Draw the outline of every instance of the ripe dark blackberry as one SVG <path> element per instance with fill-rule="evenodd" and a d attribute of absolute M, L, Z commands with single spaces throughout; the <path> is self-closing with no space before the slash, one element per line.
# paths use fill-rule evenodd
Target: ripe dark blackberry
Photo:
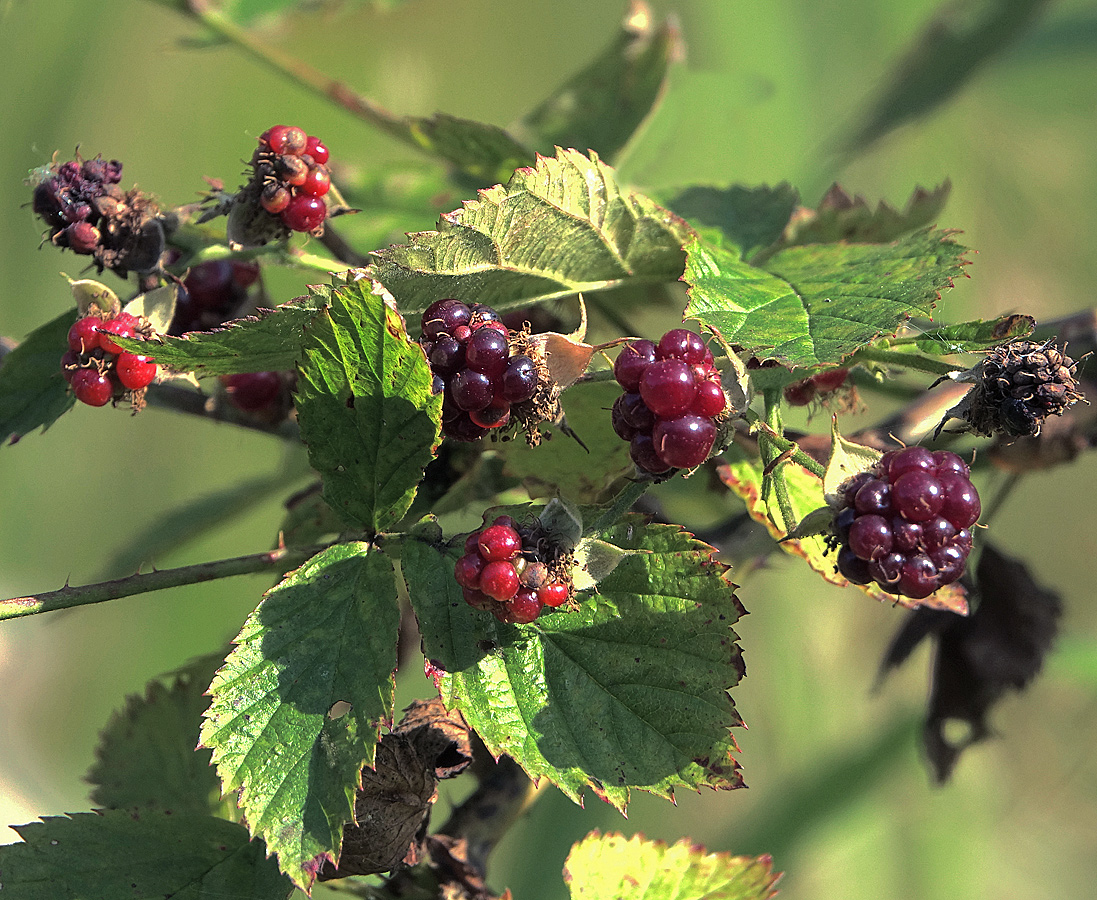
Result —
<path fill-rule="evenodd" d="M 510 516 L 500 516 L 489 525 L 467 537 L 464 544 L 464 554 L 455 564 L 454 577 L 471 607 L 491 612 L 501 622 L 512 624 L 530 624 L 546 609 L 560 608 L 571 599 L 572 593 L 568 572 L 571 557 L 547 540 L 538 521 L 527 527 L 519 526 Z"/>
<path fill-rule="evenodd" d="M 122 164 L 116 160 L 106 161 L 99 157 L 86 160 L 78 155 L 75 160 L 48 167 L 48 174 L 35 175 L 31 208 L 46 223 L 48 239 L 56 246 L 79 254 L 92 256 L 99 271 L 109 268 L 124 278 L 130 270 L 145 272 L 157 267 L 164 245 L 164 231 L 158 220 L 159 209 L 149 197 L 135 190 L 125 192 L 120 187 Z"/>
<path fill-rule="evenodd" d="M 217 327 L 237 315 L 245 304 L 249 287 L 259 278 L 260 268 L 256 262 L 236 260 L 211 260 L 192 267 L 183 279 L 172 320 L 166 333 L 177 336 L 193 331 L 207 331 Z"/>
<path fill-rule="evenodd" d="M 509 333 L 493 309 L 478 303 L 467 304 L 453 297 L 434 302 L 422 315 L 420 343 L 436 380 L 441 380 L 444 392 L 442 419 L 444 435 L 459 441 L 473 441 L 506 428 L 513 422 L 524 428 L 531 443 L 539 439 L 536 424 L 554 416 L 560 391 L 551 380 L 546 367 L 535 358 L 536 351 L 527 331 Z"/>
<path fill-rule="evenodd" d="M 699 335 L 687 329 L 674 329 L 665 333 L 657 344 L 644 340 L 631 341 L 623 346 L 614 365 L 614 376 L 626 392 L 615 402 L 611 415 L 612 425 L 618 436 L 630 443 L 630 455 L 639 470 L 651 475 L 662 475 L 675 468 L 693 468 L 708 458 L 715 442 L 718 420 L 724 416 L 727 402 L 712 355 Z"/>
<path fill-rule="evenodd" d="M 969 429 L 984 435 L 1003 434 L 1010 438 L 1039 435 L 1044 419 L 1052 415 L 1058 416 L 1083 397 L 1075 378 L 1077 363 L 1049 341 L 1042 343 L 1021 340 L 995 348 L 972 369 L 956 377 L 958 381 L 973 383 L 973 387 L 957 406 L 949 411 L 938 427 L 938 433 L 950 417 L 966 421 Z"/>
<path fill-rule="evenodd" d="M 152 357 L 126 351 L 111 338 L 117 337 L 144 338 L 151 334 L 151 328 L 146 321 L 123 311 L 103 313 L 93 310 L 77 320 L 70 329 L 68 336 L 68 350 L 62 354 L 60 362 L 62 373 L 79 401 L 92 406 L 102 406 L 113 400 L 128 399 L 135 411 L 144 405 L 145 390 L 157 376 L 157 364 Z"/>
<path fill-rule="evenodd" d="M 968 477 L 967 467 L 956 454 L 913 446 L 884 454 L 871 471 L 857 474 L 838 489 L 838 508 L 832 527 L 832 545 L 839 548 L 836 566 L 839 572 L 854 584 L 866 584 L 873 580 L 887 592 L 922 600 L 938 589 L 959 579 L 972 546 L 970 530 L 981 510 L 978 494 Z"/>

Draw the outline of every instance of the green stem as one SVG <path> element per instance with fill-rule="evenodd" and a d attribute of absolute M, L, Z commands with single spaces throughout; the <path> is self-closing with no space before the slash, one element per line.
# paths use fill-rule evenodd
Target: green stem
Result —
<path fill-rule="evenodd" d="M 601 533 L 616 523 L 644 494 L 653 482 L 645 480 L 632 482 L 621 491 L 614 500 L 595 521 L 584 528 L 584 534 L 588 536 Z"/>
<path fill-rule="evenodd" d="M 856 352 L 849 362 L 850 366 L 858 362 L 869 361 L 882 363 L 908 369 L 925 372 L 937 375 L 947 375 L 954 372 L 962 371 L 962 367 L 918 354 L 912 354 L 882 349 L 865 348 Z"/>
<path fill-rule="evenodd" d="M 820 478 L 824 478 L 826 470 L 824 465 L 802 450 L 795 442 L 772 430 L 768 424 L 761 423 L 760 435 L 773 444 L 781 454 L 791 449 L 795 448 L 789 459 Z"/>
<path fill-rule="evenodd" d="M 781 414 L 780 392 L 773 394 L 769 393 L 765 394 L 765 428 L 759 430 L 759 446 L 764 466 L 767 467 L 789 447 L 779 447 L 779 442 L 784 441 Z M 775 497 L 782 520 L 781 526 L 787 534 L 797 525 L 795 515 L 788 492 L 783 466 L 778 465 L 765 481 Z M 788 442 L 790 448 L 793 442 Z"/>
<path fill-rule="evenodd" d="M 419 149 L 405 120 L 295 57 L 265 45 L 246 30 L 237 25 L 204 0 L 189 0 L 188 5 L 192 14 L 217 35 L 251 54 L 257 60 L 279 74 L 285 76 L 349 111 L 354 115 L 396 138 Z"/>
<path fill-rule="evenodd" d="M 119 579 L 76 587 L 67 586 L 58 590 L 25 597 L 0 600 L 0 621 L 112 600 L 167 588 L 199 583 L 246 574 L 251 574 L 270 571 L 281 572 L 301 564 L 323 549 L 326 544 L 301 548 L 285 548 L 239 557 L 134 575 Z"/>

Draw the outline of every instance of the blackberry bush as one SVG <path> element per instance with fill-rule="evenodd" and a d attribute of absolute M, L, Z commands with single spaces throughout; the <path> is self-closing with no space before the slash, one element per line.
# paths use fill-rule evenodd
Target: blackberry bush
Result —
<path fill-rule="evenodd" d="M 99 158 L 38 166 L 23 196 L 67 261 L 95 268 L 110 284 L 79 277 L 28 297 L 45 321 L 21 342 L 0 341 L 0 444 L 16 444 L 78 405 L 149 404 L 125 440 L 170 414 L 197 422 L 123 478 L 143 489 L 121 497 L 116 461 L 147 456 L 78 438 L 79 464 L 50 476 L 71 481 L 87 509 L 99 471 L 111 477 L 99 505 L 113 516 L 165 494 L 158 472 L 195 472 L 196 495 L 112 562 L 119 578 L 0 601 L 4 620 L 245 574 L 265 576 L 246 617 L 218 602 L 210 628 L 237 638 L 132 699 L 107 728 L 91 774 L 90 812 L 21 826 L 22 843 L 0 848 L 2 897 L 244 896 L 275 900 L 343 878 L 342 892 L 374 898 L 495 900 L 509 876 L 517 899 L 535 898 L 551 866 L 586 900 L 621 900 L 637 892 L 695 900 L 733 888 L 740 900 L 769 900 L 776 880 L 770 860 L 592 832 L 558 859 L 549 840 L 505 877 L 491 850 L 543 787 L 581 804 L 592 794 L 624 813 L 638 791 L 666 798 L 742 787 L 736 696 L 759 631 L 735 631 L 747 605 L 765 622 L 791 620 L 788 654 L 753 653 L 750 670 L 803 694 L 780 667 L 825 615 L 854 619 L 866 605 L 760 593 L 750 575 L 765 564 L 773 581 L 799 565 L 898 623 L 885 665 L 897 665 L 923 635 L 935 637 L 934 681 L 922 739 L 937 780 L 986 735 L 994 702 L 1033 680 L 1054 637 L 1062 603 L 994 545 L 1016 479 L 999 477 L 1003 441 L 1018 437 L 1012 475 L 1070 457 L 1047 448 L 1065 436 L 1078 457 L 1097 442 L 1081 400 L 1093 317 L 1043 325 L 1022 314 L 958 323 L 947 293 L 973 260 L 943 214 L 949 185 L 915 190 L 906 205 L 872 204 L 835 184 L 816 204 L 788 185 L 733 185 L 734 171 L 649 195 L 626 183 L 617 165 L 627 150 L 651 184 L 673 183 L 637 145 L 681 52 L 679 26 L 636 1 L 602 53 L 506 128 L 447 115 L 403 116 L 289 54 L 242 21 L 257 4 L 167 4 L 266 64 L 254 95 L 281 91 L 272 67 L 399 145 L 372 159 L 354 128 L 339 129 L 340 159 L 301 127 L 253 121 L 247 105 L 235 109 L 229 158 L 244 156 L 245 184 L 232 194 L 197 158 L 214 144 L 180 132 L 172 175 L 191 179 L 176 204 L 122 186 L 120 165 Z M 981 58 L 930 29 L 890 83 L 900 91 L 970 67 Z M 277 509 L 250 553 L 165 568 L 163 554 L 221 545 L 219 528 L 249 511 Z M 882 739 L 833 766 L 865 773 L 908 764 L 906 711 L 897 709 Z M 255 471 L 259 454 L 204 454 L 200 440 L 243 429 L 279 448 L 277 472 Z M 928 434 L 959 392 L 927 390 L 938 375 L 975 387 L 954 414 L 971 426 L 965 433 Z M 492 35 L 445 57 L 448 65 L 484 69 L 506 40 Z M 124 119 L 126 80 L 111 69 L 92 110 Z M 450 818 L 433 811 L 444 778 L 475 782 L 453 794 Z M 766 808 L 822 810 L 816 778 L 802 796 Z M 673 153 L 689 152 L 691 115 L 678 110 Z M 773 722 L 764 691 L 751 699 L 752 728 Z M 210 488 L 208 455 L 221 473 L 238 464 L 239 482 Z M 794 406 L 833 413 L 829 438 Z M 393 699 L 408 691 L 429 697 L 399 716 Z M 1060 514 L 1029 504 L 1034 531 Z M 837 691 L 857 722 L 862 691 Z M 540 28 L 546 17 L 507 15 L 497 21 Z M 864 397 L 862 415 L 847 418 L 854 382 Z M 800 835 L 801 822 L 774 822 L 770 834 Z M 963 741 L 943 726 L 958 719 L 970 727 Z M 120 623 L 127 648 L 146 636 Z M 13 135 L 8 156 L 36 142 Z M 886 94 L 877 109 L 909 108 Z"/>

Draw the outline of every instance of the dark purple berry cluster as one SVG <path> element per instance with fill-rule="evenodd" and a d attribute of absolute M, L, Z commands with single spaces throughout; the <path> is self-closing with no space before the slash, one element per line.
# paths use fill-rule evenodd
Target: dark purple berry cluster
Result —
<path fill-rule="evenodd" d="M 571 585 L 564 575 L 566 570 L 556 558 L 545 559 L 546 549 L 537 527 L 522 530 L 511 516 L 499 516 L 491 525 L 469 535 L 464 546 L 465 552 L 455 565 L 454 576 L 463 591 L 466 602 L 475 608 L 491 612 L 499 621 L 511 624 L 530 624 L 545 610 L 560 607 L 572 597 Z"/>
<path fill-rule="evenodd" d="M 615 362 L 613 375 L 626 392 L 616 400 L 612 410 L 612 426 L 619 436 L 630 443 L 630 457 L 639 469 L 650 474 L 659 475 L 676 468 L 694 468 L 708 458 L 716 438 L 716 418 L 724 413 L 727 402 L 712 354 L 700 336 L 689 329 L 673 329 L 665 334 L 657 344 L 647 340 L 637 340 L 624 345 Z"/>
<path fill-rule="evenodd" d="M 85 160 L 77 154 L 77 159 L 49 167 L 48 174 L 37 174 L 32 197 L 32 209 L 47 224 L 49 240 L 56 246 L 69 249 L 78 254 L 92 256 L 100 271 L 108 267 L 124 278 L 129 270 L 148 271 L 156 266 L 164 244 L 163 229 L 156 220 L 159 211 L 151 199 L 137 191 L 124 192 L 120 187 L 122 164 L 116 160 L 105 161 L 100 157 Z"/>
<path fill-rule="evenodd" d="M 157 364 L 152 357 L 126 351 L 114 341 L 113 337 L 141 338 L 147 335 L 148 329 L 139 318 L 125 312 L 120 312 L 112 316 L 86 315 L 77 320 L 70 329 L 68 336 L 69 349 L 61 357 L 61 368 L 77 399 L 85 404 L 98 407 L 128 395 L 136 409 L 140 404 L 142 391 L 156 378 Z"/>
<path fill-rule="evenodd" d="M 969 479 L 969 469 L 960 457 L 948 451 L 931 451 L 918 445 L 886 453 L 873 469 L 850 478 L 839 490 L 841 506 L 833 523 L 839 548 L 837 566 L 842 575 L 855 584 L 877 583 L 884 591 L 921 600 L 941 587 L 957 580 L 963 573 L 972 545 L 971 530 L 981 511 L 979 495 Z"/>
<path fill-rule="evenodd" d="M 512 409 L 534 400 L 542 381 L 541 369 L 531 356 L 523 353 L 512 354 L 510 332 L 493 309 L 483 304 L 467 304 L 457 299 L 447 298 L 435 302 L 422 314 L 420 343 L 427 356 L 434 378 L 434 393 L 444 392 L 442 415 L 444 435 L 460 441 L 474 441 L 512 422 Z"/>
<path fill-rule="evenodd" d="M 275 125 L 262 134 L 252 160 L 255 177 L 259 182 L 259 203 L 265 211 L 278 217 L 290 231 L 313 232 L 320 228 L 327 217 L 327 207 L 323 198 L 331 188 L 331 178 L 327 166 L 329 151 L 319 139 L 294 126 Z"/>
<path fill-rule="evenodd" d="M 179 292 L 172 320 L 167 333 L 171 335 L 180 335 L 194 331 L 205 331 L 220 326 L 235 315 L 245 300 L 248 289 L 259 277 L 260 267 L 256 262 L 237 260 L 213 260 L 192 267 L 182 281 L 183 291 Z"/>

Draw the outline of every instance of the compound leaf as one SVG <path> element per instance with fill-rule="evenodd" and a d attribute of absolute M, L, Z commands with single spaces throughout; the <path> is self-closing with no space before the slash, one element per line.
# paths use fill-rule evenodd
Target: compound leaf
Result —
<path fill-rule="evenodd" d="M 323 478 L 325 502 L 347 522 L 372 531 L 382 531 L 394 525 L 408 509 L 439 439 L 442 396 L 432 394 L 432 375 L 422 348 L 409 340 L 401 316 L 379 296 L 367 293 L 360 282 L 332 290 L 327 297 L 329 305 L 308 328 L 304 361 L 299 370 L 297 401 L 302 437 L 308 447 L 310 462 Z"/>
<path fill-rule="evenodd" d="M 124 709 L 115 712 L 102 734 L 96 752 L 96 761 L 86 777 L 93 786 L 91 799 L 96 806 L 111 809 L 161 810 L 171 813 L 211 814 L 231 819 L 232 810 L 220 802 L 220 787 L 207 750 L 196 750 L 202 716 L 209 704 L 207 689 L 224 653 L 207 656 L 193 662 L 177 672 L 169 685 L 159 678 L 148 684 L 145 694 L 128 696 Z"/>
<path fill-rule="evenodd" d="M 617 36 L 592 63 L 574 75 L 551 96 L 511 128 L 511 132 L 541 151 L 550 152 L 556 146 L 595 150 L 604 158 L 612 161 L 653 110 L 664 90 L 671 63 L 682 56 L 681 40 L 675 25 L 668 20 L 656 25 L 651 9 L 640 0 L 632 0 Z"/>
<path fill-rule="evenodd" d="M 615 173 L 592 152 L 589 157 L 574 150 L 558 150 L 555 157 L 538 157 L 535 166 L 516 170 L 505 187 L 500 185 L 479 192 L 478 198 L 439 219 L 439 230 L 410 235 L 408 243 L 377 252 L 374 273 L 407 316 L 419 312 L 438 299 L 451 296 L 473 298 L 500 311 L 537 301 L 631 283 L 672 282 L 680 277 L 685 261 L 682 247 L 691 231 L 683 221 L 649 199 L 617 185 Z"/>
<path fill-rule="evenodd" d="M 24 842 L 0 847 L 0 882 L 5 900 L 132 900 L 136 898 L 170 898 L 178 900 L 286 900 L 294 888 L 267 854 L 262 841 L 250 841 L 246 827 L 211 816 L 184 813 L 108 811 L 51 817 L 15 828 Z"/>
<path fill-rule="evenodd" d="M 669 846 L 661 841 L 650 841 L 639 835 L 627 838 L 620 834 L 601 834 L 594 832 L 573 846 L 565 865 L 565 880 L 568 884 L 572 900 L 767 900 L 777 895 L 776 885 L 782 875 L 773 873 L 771 857 L 732 856 L 726 853 L 710 853 L 687 838 Z"/>
<path fill-rule="evenodd" d="M 68 348 L 67 333 L 76 319 L 74 310 L 68 310 L 34 331 L 21 343 L 5 355 L 0 362 L 0 444 L 11 437 L 12 443 L 39 426 L 44 430 L 74 405 L 75 399 L 69 390 L 61 371 L 61 357 Z"/>
<path fill-rule="evenodd" d="M 742 785 L 730 729 L 742 724 L 729 693 L 743 675 L 743 661 L 731 626 L 743 613 L 724 565 L 713 559 L 713 550 L 676 526 L 646 525 L 630 517 L 597 536 L 629 554 L 590 592 L 581 593 L 578 610 L 548 613 L 529 626 L 505 625 L 467 605 L 453 578 L 453 555 L 436 543 L 408 542 L 401 565 L 423 636 L 425 652 L 447 707 L 458 706 L 493 753 L 512 755 L 532 778 L 546 777 L 577 803 L 588 789 L 623 810 L 634 788 L 670 798 L 677 787 L 731 789 Z"/>
<path fill-rule="evenodd" d="M 294 883 L 307 890 L 324 861 L 336 862 L 344 824 L 352 820 L 354 796 L 363 764 L 372 765 L 380 727 L 392 719 L 399 608 L 394 574 L 389 560 L 365 543 L 344 543 L 322 551 L 270 591 L 248 619 L 210 689 L 213 698 L 200 734 L 203 746 L 210 747 L 225 791 L 240 790 L 240 803 L 253 836 L 262 836 Z M 334 719 L 330 711 L 340 701 L 339 709 L 351 708 Z"/>
<path fill-rule="evenodd" d="M 952 241 L 948 232 L 926 229 L 889 244 L 815 244 L 785 248 L 770 256 L 761 268 L 746 263 L 735 249 L 697 238 L 687 244 L 688 260 L 685 275 L 690 301 L 685 314 L 719 331 L 726 341 L 761 356 L 771 357 L 790 367 L 808 367 L 835 363 L 882 335 L 893 335 L 910 316 L 928 316 L 939 296 L 966 264 L 964 248 Z"/>

